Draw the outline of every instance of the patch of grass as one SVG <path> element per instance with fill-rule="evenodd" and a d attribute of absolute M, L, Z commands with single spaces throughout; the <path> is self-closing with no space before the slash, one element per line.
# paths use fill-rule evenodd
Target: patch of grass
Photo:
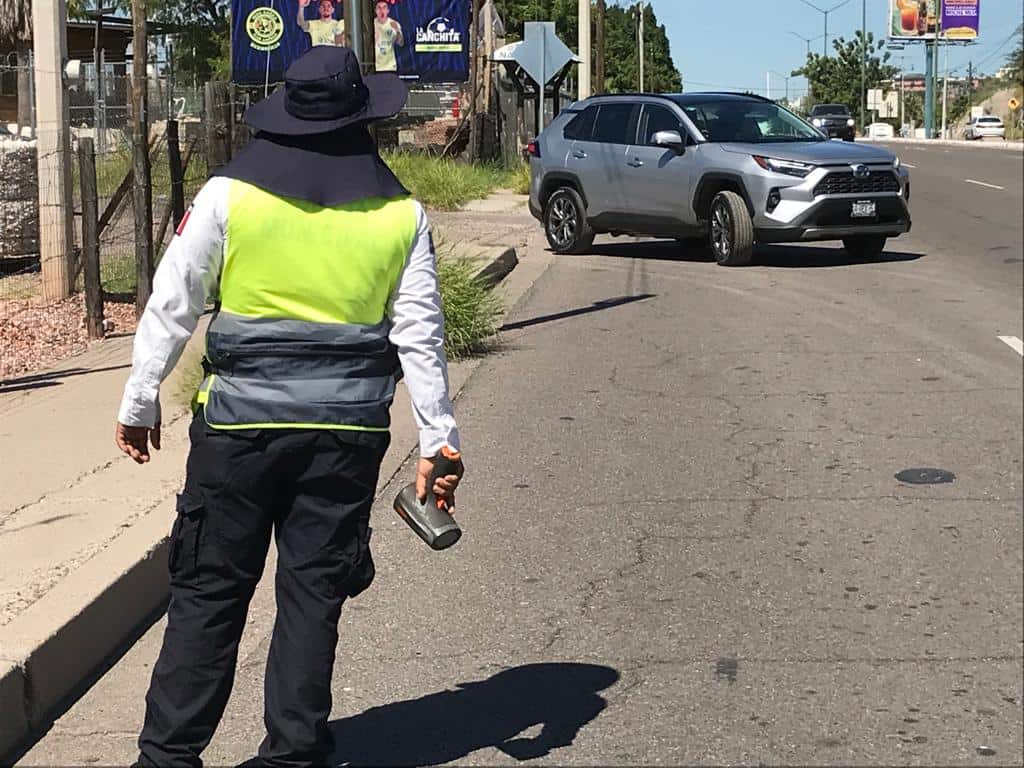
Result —
<path fill-rule="evenodd" d="M 449 360 L 457 360 L 487 351 L 491 347 L 498 332 L 498 324 L 504 309 L 502 299 L 475 277 L 481 265 L 470 258 L 455 255 L 449 251 L 438 257 L 437 263 L 443 314 L 445 322 L 445 350 Z"/>
<path fill-rule="evenodd" d="M 171 398 L 176 405 L 187 408 L 189 407 L 204 378 L 202 364 L 203 350 L 206 344 L 196 343 L 188 346 L 179 361 L 174 371 L 173 379 L 170 383 Z"/>
<path fill-rule="evenodd" d="M 419 153 L 387 152 L 382 157 L 414 197 L 430 207 L 442 210 L 455 210 L 471 200 L 485 197 L 505 184 L 509 174 L 496 164 L 474 164 L 458 162 L 448 158 L 441 158 Z"/>
<path fill-rule="evenodd" d="M 507 187 L 512 191 L 518 194 L 529 194 L 531 177 L 530 174 L 530 166 L 526 163 L 522 163 L 516 167 L 511 169 L 507 172 L 508 176 L 508 180 Z"/>

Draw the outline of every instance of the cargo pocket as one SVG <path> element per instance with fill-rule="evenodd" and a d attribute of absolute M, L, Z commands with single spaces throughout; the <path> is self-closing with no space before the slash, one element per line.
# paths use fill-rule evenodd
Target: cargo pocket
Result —
<path fill-rule="evenodd" d="M 351 598 L 355 597 L 367 589 L 371 584 L 375 576 L 375 568 L 371 552 L 370 543 L 372 532 L 368 519 L 359 522 L 358 534 L 359 538 L 359 546 L 356 561 L 349 577 L 344 584 L 344 593 Z"/>
<path fill-rule="evenodd" d="M 177 515 L 171 534 L 168 565 L 172 577 L 188 578 L 196 573 L 198 566 L 200 546 L 205 521 L 205 507 L 203 503 L 185 494 L 178 494 L 177 499 Z"/>

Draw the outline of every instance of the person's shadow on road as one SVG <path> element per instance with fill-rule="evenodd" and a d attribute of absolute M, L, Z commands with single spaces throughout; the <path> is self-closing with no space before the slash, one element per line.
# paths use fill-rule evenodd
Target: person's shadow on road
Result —
<path fill-rule="evenodd" d="M 608 705 L 599 692 L 618 682 L 620 674 L 610 667 L 573 663 L 541 663 L 510 668 L 482 681 L 458 684 L 454 689 L 367 710 L 361 714 L 332 722 L 329 726 L 336 745 L 332 765 L 435 765 L 456 761 L 483 747 L 494 747 L 515 760 L 526 760 L 545 756 L 555 749 L 572 745 L 577 733 Z M 540 733 L 533 738 L 518 737 L 524 730 L 540 725 Z"/>

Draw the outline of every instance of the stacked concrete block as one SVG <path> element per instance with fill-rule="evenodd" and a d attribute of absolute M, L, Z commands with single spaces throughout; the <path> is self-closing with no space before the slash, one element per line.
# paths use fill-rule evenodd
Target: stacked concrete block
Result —
<path fill-rule="evenodd" d="M 0 259 L 39 257 L 38 171 L 36 141 L 0 139 Z"/>

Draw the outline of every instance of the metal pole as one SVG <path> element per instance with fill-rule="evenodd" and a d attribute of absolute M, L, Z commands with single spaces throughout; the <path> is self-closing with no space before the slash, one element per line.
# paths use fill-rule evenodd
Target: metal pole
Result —
<path fill-rule="evenodd" d="M 947 138 L 947 116 L 948 84 L 949 73 L 948 64 L 948 50 L 949 48 L 948 41 L 944 41 L 943 46 L 945 54 L 943 84 L 942 122 L 941 133 L 942 138 Z"/>
<path fill-rule="evenodd" d="M 824 11 L 824 24 L 823 47 L 823 56 L 827 57 L 828 55 L 827 47 L 828 39 L 828 19 L 829 11 Z"/>
<path fill-rule="evenodd" d="M 862 29 L 861 52 L 861 110 L 860 119 L 862 132 L 866 133 L 866 102 L 867 98 L 866 81 L 867 46 L 866 27 L 866 0 L 862 0 Z"/>
<path fill-rule="evenodd" d="M 934 101 L 935 97 L 934 86 L 934 62 L 933 55 L 934 41 L 929 40 L 925 42 L 926 60 L 926 67 L 925 78 L 926 82 L 925 103 L 925 113 L 924 118 L 925 126 L 925 134 L 928 139 L 934 138 Z"/>
<path fill-rule="evenodd" d="M 591 44 L 591 9 L 590 0 L 579 0 L 578 7 L 579 20 L 578 33 L 578 54 L 581 60 L 578 66 L 578 100 L 587 99 L 592 93 L 591 74 L 592 49 Z"/>
<path fill-rule="evenodd" d="M 766 98 L 770 99 L 770 72 L 766 72 Z"/>

